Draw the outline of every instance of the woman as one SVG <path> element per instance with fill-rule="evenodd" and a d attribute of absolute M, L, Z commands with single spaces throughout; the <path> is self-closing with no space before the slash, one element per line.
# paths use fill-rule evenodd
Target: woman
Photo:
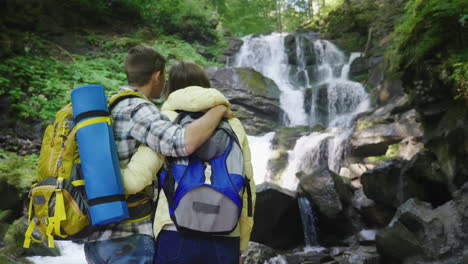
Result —
<path fill-rule="evenodd" d="M 164 192 L 160 192 L 154 222 L 154 234 L 157 241 L 155 263 L 238 263 L 240 252 L 247 248 L 253 224 L 253 216 L 247 217 L 247 205 L 248 201 L 247 192 L 243 193 L 243 209 L 236 229 L 227 236 L 206 236 L 188 235 L 178 232 L 170 217 L 167 201 Z M 175 120 L 178 115 L 177 110 L 192 112 L 200 112 L 205 111 L 216 105 L 222 104 L 230 106 L 229 102 L 218 90 L 210 88 L 210 82 L 205 72 L 197 65 L 192 62 L 182 61 L 172 66 L 169 72 L 169 78 L 165 93 L 168 97 L 161 109 L 171 120 Z M 159 170 L 162 158 L 144 146 L 141 146 L 124 172 L 123 178 L 127 193 L 130 189 L 137 191 L 149 182 L 155 170 Z M 253 195 L 252 201 L 255 205 L 255 184 L 253 180 L 250 152 L 246 135 L 243 126 L 237 118 L 230 118 L 228 121 L 237 137 L 242 148 L 246 178 L 250 178 L 250 187 Z M 146 179 L 140 183 L 133 180 L 137 177 Z M 143 169 L 152 166 L 151 170 Z M 132 173 L 133 177 L 126 177 Z"/>

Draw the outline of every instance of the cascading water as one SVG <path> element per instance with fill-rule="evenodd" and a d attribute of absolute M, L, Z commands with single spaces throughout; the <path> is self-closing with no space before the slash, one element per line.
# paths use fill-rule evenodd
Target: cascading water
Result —
<path fill-rule="evenodd" d="M 278 86 L 282 93 L 280 99 L 281 108 L 285 111 L 289 120 L 289 126 L 303 125 L 307 124 L 307 115 L 304 108 L 304 95 L 303 90 L 296 88 L 290 77 L 291 70 L 285 50 L 284 39 L 287 34 L 277 33 L 272 34 L 260 37 L 254 37 L 251 35 L 243 38 L 244 43 L 236 57 L 236 61 L 234 65 L 237 67 L 251 67 L 274 81 Z"/>
<path fill-rule="evenodd" d="M 355 52 L 348 58 L 334 45 L 330 42 L 325 40 L 315 40 L 313 44 L 316 60 L 315 70 L 313 76 L 311 108 L 309 122 L 311 126 L 320 124 L 328 128 L 323 132 L 314 132 L 297 140 L 294 150 L 290 153 L 288 166 L 282 176 L 281 185 L 286 188 L 295 190 L 299 181 L 295 174 L 301 171 L 308 175 L 320 167 L 327 167 L 338 173 L 340 168 L 340 163 L 346 150 L 348 140 L 352 132 L 353 119 L 357 114 L 367 110 L 370 106 L 369 99 L 364 87 L 359 83 L 348 80 L 350 64 L 361 54 Z"/>
<path fill-rule="evenodd" d="M 296 68 L 292 70 L 291 66 L 287 65 L 287 56 L 284 46 L 284 34 L 275 33 L 267 36 L 257 37 L 248 36 L 244 39 L 244 43 L 236 59 L 236 66 L 251 67 L 274 80 L 282 92 L 280 99 L 281 105 L 291 122 L 288 126 L 305 125 L 314 126 L 319 124 L 325 127 L 324 131 L 311 133 L 298 139 L 293 150 L 288 151 L 288 164 L 277 183 L 287 189 L 296 190 L 299 181 L 296 175 L 299 171 L 309 175 L 319 168 L 326 166 L 338 174 L 341 161 L 346 151 L 347 142 L 352 134 L 353 120 L 357 114 L 367 110 L 370 105 L 369 98 L 363 86 L 359 83 L 349 80 L 349 74 L 351 63 L 362 54 L 354 52 L 348 57 L 329 41 L 316 39 L 299 34 L 295 36 L 296 48 Z M 304 231 L 306 246 L 318 246 L 314 212 L 310 203 L 305 196 L 298 199 Z M 307 49 L 312 49 L 316 59 L 312 73 L 309 69 L 303 51 Z M 304 95 L 307 88 L 312 88 L 310 111 L 305 110 Z M 265 263 L 284 263 L 285 259 L 281 256 L 276 256 Z M 256 177 L 264 180 L 266 173 Z M 312 42 L 310 48 L 304 44 Z M 253 166 L 265 166 L 258 164 L 253 164 Z"/>
<path fill-rule="evenodd" d="M 305 243 L 306 247 L 318 246 L 318 240 L 316 226 L 316 218 L 311 204 L 308 198 L 304 196 L 298 196 L 298 203 L 301 215 L 301 219 L 303 224 Z"/>

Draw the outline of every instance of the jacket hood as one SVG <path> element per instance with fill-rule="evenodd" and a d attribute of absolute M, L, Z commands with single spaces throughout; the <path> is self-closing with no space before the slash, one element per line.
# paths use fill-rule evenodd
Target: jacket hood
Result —
<path fill-rule="evenodd" d="M 167 100 L 166 100 L 161 108 L 162 111 L 170 111 L 181 110 L 185 111 L 194 112 L 204 111 L 209 109 L 217 105 L 225 105 L 230 108 L 230 103 L 224 96 L 221 92 L 216 89 L 212 88 L 205 88 L 197 86 L 191 86 L 186 88 L 177 90 L 170 94 Z"/>

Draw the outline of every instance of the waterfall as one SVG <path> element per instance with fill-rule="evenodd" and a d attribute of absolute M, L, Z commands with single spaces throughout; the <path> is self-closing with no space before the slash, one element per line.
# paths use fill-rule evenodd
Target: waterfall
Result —
<path fill-rule="evenodd" d="M 251 35 L 243 38 L 244 43 L 236 57 L 234 66 L 239 67 L 250 67 L 261 73 L 265 76 L 273 80 L 278 86 L 281 92 L 280 105 L 285 112 L 290 122 L 290 126 L 307 125 L 307 115 L 304 108 L 304 97 L 303 90 L 296 88 L 293 81 L 290 77 L 291 68 L 288 62 L 288 58 L 285 49 L 284 41 L 286 34 L 277 33 L 273 33 L 269 35 L 258 37 Z"/>
<path fill-rule="evenodd" d="M 304 196 L 298 196 L 298 203 L 299 207 L 303 226 L 305 243 L 306 247 L 318 246 L 318 240 L 316 226 L 316 217 L 311 204 L 308 198 Z"/>
<path fill-rule="evenodd" d="M 274 136 L 274 132 L 270 132 L 262 136 L 248 136 L 249 143 L 251 152 L 251 159 L 253 167 L 254 178 L 255 184 L 260 184 L 265 181 L 265 177 L 267 174 L 267 164 L 272 152 L 271 143 L 270 143 Z"/>

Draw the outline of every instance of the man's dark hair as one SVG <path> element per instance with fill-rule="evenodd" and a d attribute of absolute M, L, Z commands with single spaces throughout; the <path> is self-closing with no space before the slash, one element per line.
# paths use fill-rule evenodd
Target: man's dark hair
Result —
<path fill-rule="evenodd" d="M 173 92 L 179 89 L 185 88 L 189 86 L 198 86 L 206 88 L 211 87 L 209 79 L 205 72 L 201 67 L 194 63 L 190 61 L 180 61 L 172 66 L 169 71 L 169 76 L 168 85 L 166 88 L 165 95 L 168 95 Z"/>
<path fill-rule="evenodd" d="M 164 75 L 164 70 L 166 61 L 163 55 L 152 47 L 145 46 L 141 45 L 137 45 L 129 50 L 127 55 L 125 59 L 125 71 L 127 78 L 129 84 L 135 86 L 142 86 L 148 83 L 150 79 L 152 74 L 159 71 Z"/>

